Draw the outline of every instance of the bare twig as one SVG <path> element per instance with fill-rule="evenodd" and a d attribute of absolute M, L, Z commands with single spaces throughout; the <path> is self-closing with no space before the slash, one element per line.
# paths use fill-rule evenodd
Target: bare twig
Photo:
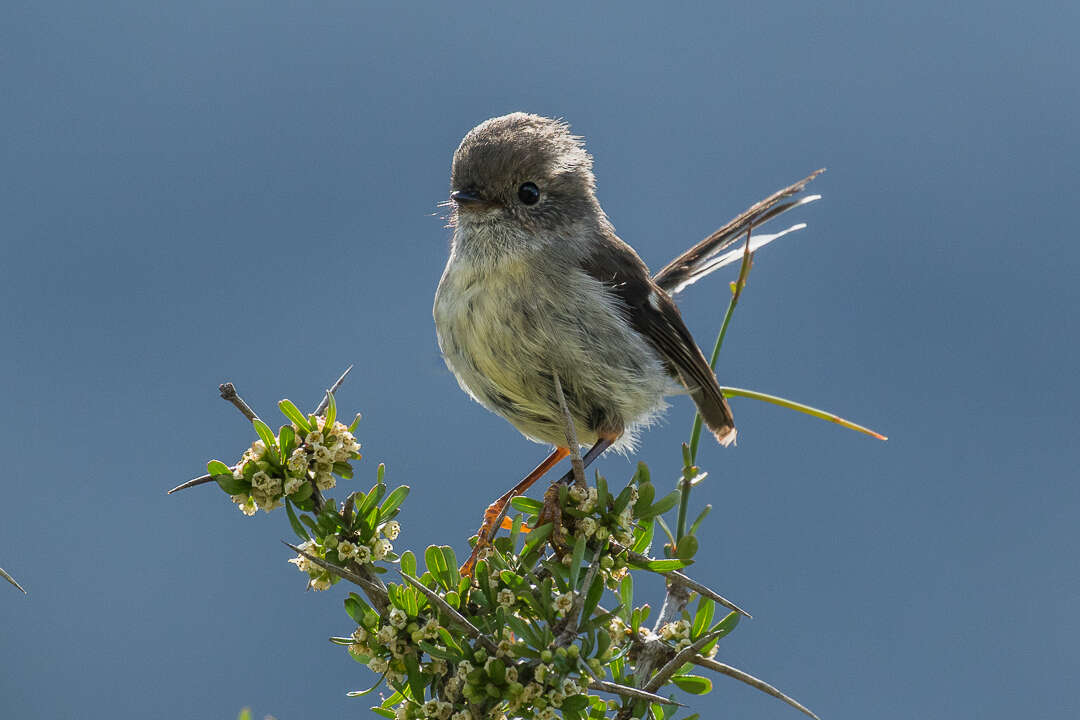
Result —
<path fill-rule="evenodd" d="M 606 681 L 594 680 L 588 685 L 592 689 L 635 699 L 646 700 L 646 701 L 682 707 L 686 707 L 685 705 L 676 701 L 639 689 Z"/>
<path fill-rule="evenodd" d="M 354 366 L 350 365 L 324 394 L 324 396 L 312 414 L 318 416 L 323 415 L 327 408 L 329 403 L 329 398 L 327 394 L 335 394 L 353 368 Z"/>
<path fill-rule="evenodd" d="M 27 591 L 8 573 L 2 568 L 0 568 L 0 577 L 6 580 L 12 585 L 21 591 L 25 594 L 27 594 Z"/>
<path fill-rule="evenodd" d="M 458 625 L 471 637 L 480 641 L 489 652 L 493 653 L 497 652 L 497 647 L 491 640 L 466 618 L 450 605 L 434 591 L 426 587 L 417 579 L 408 574 L 399 571 L 400 575 L 410 584 L 423 594 L 431 603 Z"/>
<path fill-rule="evenodd" d="M 224 399 L 232 404 L 251 422 L 259 417 L 256 414 L 238 394 L 233 383 L 227 382 L 219 385 L 220 396 Z"/>
<path fill-rule="evenodd" d="M 553 369 L 552 373 L 556 397 L 562 411 L 565 424 L 564 428 L 567 444 L 570 451 L 570 456 L 576 487 L 586 488 L 584 465 L 580 453 L 580 448 L 573 420 L 566 401 L 558 372 Z"/>
<path fill-rule="evenodd" d="M 207 483 L 213 482 L 214 478 L 210 475 L 203 475 L 181 484 L 167 491 L 167 494 L 172 494 L 176 492 Z"/>
<path fill-rule="evenodd" d="M 377 577 L 370 577 L 341 566 L 336 565 L 303 550 L 287 542 L 281 541 L 288 547 L 318 566 L 334 574 L 359 586 L 377 607 L 381 613 L 389 604 L 387 591 Z"/>
<path fill-rule="evenodd" d="M 713 600 L 723 606 L 748 618 L 752 619 L 752 615 L 717 593 L 713 590 L 678 571 L 657 572 L 657 573 L 685 585 L 690 589 Z M 629 560 L 636 564 L 642 564 L 653 561 L 653 559 L 635 552 L 613 541 L 612 548 L 617 553 L 625 551 Z"/>
<path fill-rule="evenodd" d="M 691 659 L 693 663 L 741 681 L 765 693 L 786 703 L 813 718 L 820 720 L 817 715 L 797 701 L 783 693 L 771 685 L 736 668 L 699 655 Z"/>
<path fill-rule="evenodd" d="M 702 636 L 691 645 L 678 652 L 660 668 L 657 672 L 643 687 L 646 691 L 655 691 L 661 687 L 684 665 L 692 660 L 704 646 L 716 639 L 725 631 L 718 630 Z"/>

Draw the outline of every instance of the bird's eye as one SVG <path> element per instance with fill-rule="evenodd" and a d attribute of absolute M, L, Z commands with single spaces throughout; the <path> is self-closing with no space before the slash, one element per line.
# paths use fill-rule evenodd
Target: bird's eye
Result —
<path fill-rule="evenodd" d="M 533 182 L 527 182 L 518 187 L 518 197 L 521 202 L 526 205 L 534 205 L 540 200 L 540 190 Z"/>

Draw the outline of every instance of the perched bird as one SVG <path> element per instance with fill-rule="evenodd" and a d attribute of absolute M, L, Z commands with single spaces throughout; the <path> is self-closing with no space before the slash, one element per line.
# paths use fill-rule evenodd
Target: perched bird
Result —
<path fill-rule="evenodd" d="M 569 453 L 565 418 L 556 393 L 556 375 L 579 442 L 592 447 L 583 460 L 587 463 L 609 447 L 632 448 L 637 432 L 666 408 L 665 395 L 689 393 L 708 428 L 723 446 L 735 441 L 734 418 L 714 375 L 670 295 L 725 263 L 719 253 L 755 226 L 798 203 L 776 204 L 800 191 L 813 176 L 772 196 L 683 254 L 653 278 L 635 251 L 618 237 L 596 198 L 591 156 L 564 122 L 522 112 L 485 120 L 466 135 L 453 156 L 450 197 L 453 234 L 450 255 L 436 293 L 433 312 L 440 350 L 462 388 L 476 401 L 508 420 L 525 436 L 556 448 L 542 464 L 488 509 L 480 535 L 481 545 L 508 501 Z"/>

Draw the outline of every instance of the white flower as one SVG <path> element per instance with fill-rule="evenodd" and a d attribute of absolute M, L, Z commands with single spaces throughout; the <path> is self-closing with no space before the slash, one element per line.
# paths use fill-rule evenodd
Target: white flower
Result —
<path fill-rule="evenodd" d="M 543 692 L 543 687 L 536 682 L 530 682 L 524 689 L 521 698 L 523 702 L 527 702 L 539 696 Z"/>
<path fill-rule="evenodd" d="M 423 706 L 423 712 L 426 717 L 435 717 L 438 711 L 438 701 L 433 699 L 425 702 Z"/>
<path fill-rule="evenodd" d="M 404 628 L 408 621 L 408 617 L 404 611 L 396 607 L 390 610 L 388 620 L 391 625 L 398 629 Z"/>
<path fill-rule="evenodd" d="M 291 495 L 300 490 L 304 482 L 301 478 L 291 476 L 286 479 L 283 488 L 283 493 L 286 495 Z"/>
<path fill-rule="evenodd" d="M 510 656 L 512 653 L 514 645 L 509 639 L 502 639 L 498 644 L 496 650 L 496 656 L 503 657 Z"/>
<path fill-rule="evenodd" d="M 257 471 L 252 477 L 252 487 L 256 489 L 266 491 L 271 483 L 272 479 L 265 471 Z"/>
<path fill-rule="evenodd" d="M 580 503 L 588 497 L 588 492 L 587 488 L 575 485 L 569 489 L 568 496 L 576 503 Z"/>
<path fill-rule="evenodd" d="M 304 436 L 304 442 L 310 446 L 321 445 L 323 441 L 323 434 L 319 431 L 313 431 Z"/>
<path fill-rule="evenodd" d="M 440 626 L 438 619 L 433 617 L 428 620 L 423 627 L 422 630 L 425 639 L 433 639 L 439 636 L 438 629 L 439 631 Z"/>
<path fill-rule="evenodd" d="M 348 559 L 356 557 L 358 548 L 355 544 L 347 540 L 341 540 L 337 546 L 337 551 L 340 558 L 344 559 Z"/>
<path fill-rule="evenodd" d="M 514 604 L 516 599 L 513 591 L 507 588 L 504 588 L 497 593 L 497 600 L 498 604 L 506 608 L 510 607 Z"/>
<path fill-rule="evenodd" d="M 597 523 L 592 517 L 585 517 L 578 520 L 577 525 L 577 529 L 581 532 L 584 537 L 588 537 L 594 534 L 597 528 Z"/>
<path fill-rule="evenodd" d="M 367 630 L 359 625 L 352 634 L 352 638 L 358 643 L 363 643 L 367 640 L 368 634 Z"/>
<path fill-rule="evenodd" d="M 534 677 L 537 683 L 544 683 L 547 676 L 551 671 L 551 666 L 541 663 L 536 668 L 534 672 Z"/>
<path fill-rule="evenodd" d="M 470 715 L 467 711 L 463 710 L 455 713 L 451 716 L 451 720 L 472 720 Z"/>
<path fill-rule="evenodd" d="M 254 500 L 250 496 L 246 496 L 243 502 L 239 503 L 239 508 L 242 513 L 247 516 L 254 516 L 257 510 L 257 506 Z"/>
<path fill-rule="evenodd" d="M 624 621 L 619 617 L 613 617 L 608 626 L 609 633 L 615 641 L 622 638 L 627 632 L 628 628 Z"/>
<path fill-rule="evenodd" d="M 511 683 L 518 681 L 518 672 L 516 668 L 512 666 L 506 668 L 505 673 L 506 682 Z"/>
<path fill-rule="evenodd" d="M 538 712 L 535 716 L 538 720 L 555 720 L 557 714 L 554 708 L 549 706 Z"/>
<path fill-rule="evenodd" d="M 262 457 L 266 450 L 266 446 L 261 439 L 253 442 L 250 449 L 250 454 L 252 459 L 257 460 Z"/>
<path fill-rule="evenodd" d="M 289 471 L 297 475 L 306 474 L 309 463 L 309 458 L 307 453 L 301 448 L 297 448 L 291 453 L 287 463 Z"/>
<path fill-rule="evenodd" d="M 317 463 L 333 463 L 333 454 L 331 450 L 324 445 L 319 444 L 319 445 L 314 446 L 313 455 L 314 458 Z"/>
<path fill-rule="evenodd" d="M 439 700 L 436 715 L 440 720 L 448 720 L 453 709 L 453 705 L 451 703 Z"/>
<path fill-rule="evenodd" d="M 684 638 L 688 637 L 691 629 L 691 623 L 683 618 L 674 623 L 676 636 Z"/>
<path fill-rule="evenodd" d="M 356 554 L 355 558 L 358 563 L 363 564 L 368 564 L 371 560 L 371 549 L 365 545 L 359 545 L 356 550 Z"/>
<path fill-rule="evenodd" d="M 390 644 L 396 638 L 396 629 L 391 625 L 384 625 L 378 630 L 376 637 L 379 643 L 385 646 Z"/>
<path fill-rule="evenodd" d="M 552 707 L 560 708 L 566 696 L 560 691 L 556 690 L 548 693 L 547 698 Z"/>
<path fill-rule="evenodd" d="M 663 640 L 673 640 L 678 637 L 678 633 L 676 629 L 676 623 L 672 622 L 664 625 L 661 629 L 660 635 Z"/>
<path fill-rule="evenodd" d="M 331 585 L 330 577 L 327 573 L 315 578 L 312 578 L 309 584 L 312 589 L 316 591 L 320 591 L 328 589 Z"/>
<path fill-rule="evenodd" d="M 382 532 L 389 540 L 395 540 L 398 536 L 400 532 L 400 525 L 398 521 L 394 520 L 390 520 L 381 527 Z"/>
<path fill-rule="evenodd" d="M 319 490 L 328 490 L 334 488 L 336 485 L 336 479 L 329 471 L 324 473 L 317 473 L 315 479 L 316 485 Z"/>
<path fill-rule="evenodd" d="M 311 568 L 311 564 L 308 558 L 303 556 L 298 555 L 298 556 L 287 561 L 293 564 L 303 573 L 309 573 Z"/>
<path fill-rule="evenodd" d="M 408 720 L 409 707 L 409 703 L 405 702 L 401 702 L 395 710 L 395 720 Z"/>
<path fill-rule="evenodd" d="M 554 603 L 555 608 L 559 615 L 564 615 L 573 608 L 574 598 L 573 592 L 567 592 L 557 596 Z"/>
<path fill-rule="evenodd" d="M 606 540 L 609 536 L 610 532 L 607 527 L 601 525 L 596 529 L 595 536 L 597 540 L 602 542 Z"/>
<path fill-rule="evenodd" d="M 393 549 L 392 543 L 385 539 L 379 539 L 374 544 L 372 551 L 373 556 L 376 561 L 383 560 Z"/>
<path fill-rule="evenodd" d="M 570 696 L 578 693 L 578 686 L 576 680 L 569 678 L 565 678 L 562 683 L 561 691 L 564 696 Z"/>
<path fill-rule="evenodd" d="M 430 661 L 427 668 L 428 672 L 436 676 L 442 676 L 446 674 L 448 669 L 446 661 L 442 659 L 436 658 Z"/>
<path fill-rule="evenodd" d="M 368 663 L 368 667 L 374 672 L 380 674 L 385 672 L 388 668 L 388 662 L 383 658 L 376 657 L 371 659 Z"/>
<path fill-rule="evenodd" d="M 472 663 L 467 660 L 463 660 L 458 664 L 456 674 L 463 678 L 475 669 Z"/>

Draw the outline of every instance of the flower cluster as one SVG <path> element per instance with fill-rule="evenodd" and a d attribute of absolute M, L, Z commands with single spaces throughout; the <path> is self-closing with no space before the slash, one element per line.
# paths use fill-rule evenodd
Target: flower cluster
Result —
<path fill-rule="evenodd" d="M 311 560 L 309 556 L 315 556 L 337 566 L 346 567 L 353 562 L 362 566 L 394 557 L 392 540 L 397 538 L 401 529 L 398 520 L 388 520 L 375 528 L 373 533 L 366 537 L 360 532 L 334 532 L 306 540 L 297 547 L 303 553 L 287 561 L 297 566 L 298 570 L 309 575 L 309 587 L 314 590 L 325 590 L 337 581 L 337 576 Z M 338 514 L 345 509 L 344 504 Z"/>

